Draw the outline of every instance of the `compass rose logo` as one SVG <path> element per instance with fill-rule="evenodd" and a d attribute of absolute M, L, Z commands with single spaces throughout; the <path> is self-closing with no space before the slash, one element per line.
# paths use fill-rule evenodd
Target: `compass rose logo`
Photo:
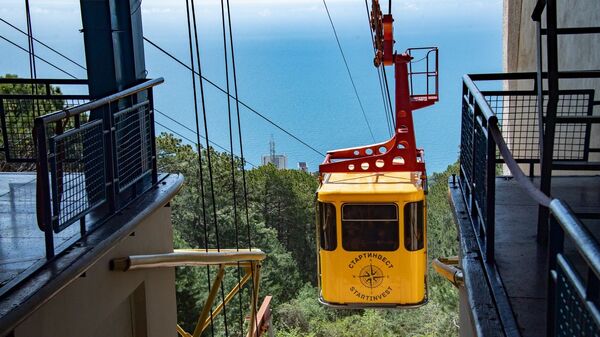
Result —
<path fill-rule="evenodd" d="M 364 266 L 360 271 L 358 277 L 363 286 L 371 289 L 380 286 L 383 281 L 384 277 L 382 270 L 378 267 L 374 265 L 370 261 L 369 265 Z"/>

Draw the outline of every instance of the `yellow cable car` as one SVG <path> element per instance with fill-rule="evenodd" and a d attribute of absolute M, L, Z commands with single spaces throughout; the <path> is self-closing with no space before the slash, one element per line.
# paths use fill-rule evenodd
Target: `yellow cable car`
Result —
<path fill-rule="evenodd" d="M 405 171 L 384 173 L 332 173 L 326 175 L 318 191 L 318 230 L 320 286 L 322 303 L 333 306 L 362 307 L 374 306 L 381 307 L 414 306 L 422 305 L 427 302 L 426 279 L 427 262 L 425 208 L 425 194 L 419 176 Z"/>
<path fill-rule="evenodd" d="M 396 85 L 395 100 L 395 127 L 394 136 L 386 142 L 360 147 L 330 151 L 319 168 L 321 184 L 317 192 L 317 237 L 320 302 L 330 306 L 346 308 L 377 307 L 387 308 L 420 306 L 427 302 L 427 281 L 426 173 L 422 150 L 416 148 L 412 111 L 429 106 L 438 101 L 438 65 L 437 48 L 413 48 L 402 54 L 393 53 L 392 14 L 382 15 L 377 0 L 373 0 L 371 15 L 376 49 L 375 65 L 394 65 Z M 424 52 L 425 71 L 417 71 L 411 61 L 413 51 Z M 412 76 L 421 75 L 426 79 L 419 88 L 419 81 Z M 423 90 L 424 94 L 413 94 L 418 90 Z M 435 59 L 430 62 L 430 55 Z"/>

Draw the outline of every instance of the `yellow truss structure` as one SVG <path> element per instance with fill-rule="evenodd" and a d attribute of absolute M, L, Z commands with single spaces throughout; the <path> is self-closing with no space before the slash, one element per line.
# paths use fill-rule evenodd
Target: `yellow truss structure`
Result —
<path fill-rule="evenodd" d="M 196 266 L 218 266 L 219 269 L 210 289 L 208 297 L 200 313 L 193 333 L 186 332 L 179 324 L 176 328 L 178 334 L 183 337 L 199 337 L 205 329 L 209 327 L 211 322 L 233 298 L 248 281 L 252 280 L 252 292 L 248 336 L 258 337 L 256 310 L 257 305 L 260 273 L 260 262 L 266 258 L 266 254 L 258 249 L 230 249 L 212 250 L 190 249 L 177 249 L 172 253 L 145 255 L 139 255 L 113 259 L 111 265 L 112 270 L 125 271 L 169 267 Z M 213 311 L 212 308 L 223 280 L 226 267 L 243 267 L 246 273 L 233 288 L 228 292 L 223 301 L 216 306 Z"/>

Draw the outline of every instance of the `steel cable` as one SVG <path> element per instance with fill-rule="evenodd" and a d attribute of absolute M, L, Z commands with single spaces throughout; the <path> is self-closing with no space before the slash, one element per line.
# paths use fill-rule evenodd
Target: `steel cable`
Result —
<path fill-rule="evenodd" d="M 196 135 L 195 131 L 184 124 L 171 117 L 167 114 L 160 110 L 154 107 L 154 111 L 186 130 Z M 196 144 L 196 141 L 190 139 L 178 132 L 170 128 L 166 127 L 162 124 L 160 125 L 174 134 L 178 135 L 192 144 Z M 217 143 L 211 140 L 210 139 L 210 143 L 214 146 L 227 153 L 230 153 L 228 149 Z M 248 164 L 254 168 L 259 166 L 249 161 L 244 161 Z M 205 139 L 204 135 L 200 135 L 201 138 Z"/>
<path fill-rule="evenodd" d="M 227 97 L 228 124 L 229 132 L 229 138 L 231 153 L 233 152 L 233 136 L 230 93 L 229 76 L 229 71 L 227 47 L 227 36 L 225 20 L 225 8 L 223 0 L 221 0 L 222 35 L 223 39 L 223 50 L 225 73 L 225 77 Z M 235 236 L 236 251 L 239 251 L 239 228 L 237 210 L 237 196 L 235 176 L 235 158 L 232 153 L 230 157 L 230 169 L 232 185 L 233 217 Z M 239 325 L 240 331 L 243 331 L 241 314 L 242 310 L 241 292 L 238 292 L 239 306 L 240 313 L 239 320 Z M 238 261 L 237 269 L 238 285 L 241 281 L 241 276 L 240 265 Z M 225 327 L 226 337 L 228 334 L 228 329 L 226 319 L 226 309 L 224 305 L 223 309 L 225 321 Z M 221 287 L 222 296 L 224 297 L 223 287 Z"/>
<path fill-rule="evenodd" d="M 197 198 L 197 203 L 201 204 L 203 224 L 204 242 L 206 251 L 208 252 L 208 226 L 206 214 L 206 204 L 204 190 L 204 180 L 201 149 L 198 105 L 196 85 L 196 78 L 194 68 L 194 51 L 193 47 L 189 3 L 190 0 L 186 0 L 186 7 L 188 35 L 189 48 L 192 74 L 192 81 L 194 105 L 197 144 L 199 180 L 201 200 Z M 214 337 L 214 332 L 213 311 L 211 306 L 210 311 L 210 318 L 211 336 Z M 206 269 L 207 275 L 207 285 L 210 290 L 211 284 L 210 266 L 207 265 Z M 201 81 L 200 80 L 202 106 L 203 112 L 205 111 L 204 98 L 204 94 Z M 199 332 L 198 329 L 202 329 L 203 322 L 199 322 L 194 332 L 194 336 Z M 206 132 L 207 154 L 210 154 L 210 150 L 207 133 Z M 196 214 L 198 222 L 200 216 Z"/>
<path fill-rule="evenodd" d="M 340 43 L 338 35 L 333 22 L 327 5 L 325 0 L 322 0 L 333 31 L 336 41 L 342 57 L 344 63 L 356 97 L 366 123 L 370 134 L 374 143 L 376 141 L 372 131 L 370 124 L 367 117 L 361 100 L 358 93 L 357 89 L 344 53 Z"/>
<path fill-rule="evenodd" d="M 235 99 L 239 104 L 258 116 L 289 136 L 314 152 L 324 157 L 326 155 L 290 132 L 273 121 L 263 114 L 259 112 L 255 109 L 251 107 L 246 103 L 236 98 L 231 95 L 229 95 L 230 98 Z M 146 37 L 144 37 L 144 40 L 170 58 L 182 66 L 190 70 L 191 70 L 190 66 L 186 64 L 165 49 L 161 47 L 157 44 Z M 225 94 L 228 94 L 225 90 L 209 79 L 205 77 L 197 72 L 194 73 L 199 76 L 200 76 L 202 80 L 206 82 L 218 90 Z"/>
<path fill-rule="evenodd" d="M 32 40 L 45 47 L 62 57 L 69 61 L 80 68 L 84 70 L 86 70 L 86 68 L 82 65 L 76 61 L 75 61 L 59 51 L 52 47 L 48 45 L 24 31 L 9 22 L 2 18 L 0 18 L 0 21 L 11 27 L 21 33 L 29 37 L 31 37 Z"/>
<path fill-rule="evenodd" d="M 247 231 L 248 249 L 252 250 L 251 232 L 250 225 L 249 214 L 248 199 L 244 152 L 243 151 L 243 142 L 242 133 L 238 95 L 237 76 L 235 58 L 235 50 L 233 40 L 233 36 L 231 20 L 231 13 L 229 0 L 227 0 L 227 8 L 228 20 L 229 36 L 231 52 L 231 57 L 233 76 L 234 91 L 236 106 L 236 110 L 238 131 L 238 135 L 242 165 L 242 173 L 243 189 L 245 213 Z M 252 294 L 256 291 L 254 284 L 255 273 L 253 271 L 252 276 Z M 256 315 L 254 316 L 255 322 L 254 327 L 258 330 L 258 324 Z M 242 294 L 240 294 L 240 313 L 241 311 L 241 298 Z M 254 307 L 255 312 L 257 312 L 256 308 Z M 238 272 L 239 270 L 239 264 L 238 266 Z M 254 332 L 249 332 L 249 334 Z"/>
<path fill-rule="evenodd" d="M 57 66 L 51 62 L 37 55 L 34 55 L 34 57 L 54 68 L 74 79 L 77 79 L 77 77 L 61 68 Z M 2 39 L 14 46 L 31 55 L 30 51 L 14 42 L 7 38 L 1 35 L 0 34 L 0 39 Z"/>
<path fill-rule="evenodd" d="M 389 132 L 391 137 L 395 134 L 393 124 L 394 116 L 392 107 L 391 102 L 389 99 L 389 89 L 387 95 L 388 99 L 386 102 L 386 95 L 384 91 L 383 81 L 383 77 L 381 72 L 381 68 L 377 65 L 378 80 L 384 108 L 384 112 Z M 375 40 L 372 33 L 371 26 L 371 19 L 368 5 L 367 0 L 365 0 L 365 4 L 367 19 L 369 30 L 369 34 L 371 38 L 374 54 L 376 53 Z"/>

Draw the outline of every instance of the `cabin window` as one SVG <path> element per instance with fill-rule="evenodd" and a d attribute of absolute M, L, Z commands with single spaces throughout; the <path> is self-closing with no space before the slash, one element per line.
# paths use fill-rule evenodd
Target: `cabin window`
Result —
<path fill-rule="evenodd" d="M 336 217 L 336 212 L 335 205 L 330 203 L 326 203 L 318 202 L 318 225 L 320 233 L 320 245 L 323 250 L 331 251 L 336 249 L 337 245 Z"/>
<path fill-rule="evenodd" d="M 342 242 L 343 248 L 347 251 L 394 251 L 398 249 L 399 245 L 399 234 L 398 209 L 396 204 L 344 204 L 342 210 Z"/>
<path fill-rule="evenodd" d="M 423 200 L 418 202 L 413 202 L 405 204 L 404 209 L 404 244 L 407 251 L 416 251 L 424 248 L 424 204 Z"/>

